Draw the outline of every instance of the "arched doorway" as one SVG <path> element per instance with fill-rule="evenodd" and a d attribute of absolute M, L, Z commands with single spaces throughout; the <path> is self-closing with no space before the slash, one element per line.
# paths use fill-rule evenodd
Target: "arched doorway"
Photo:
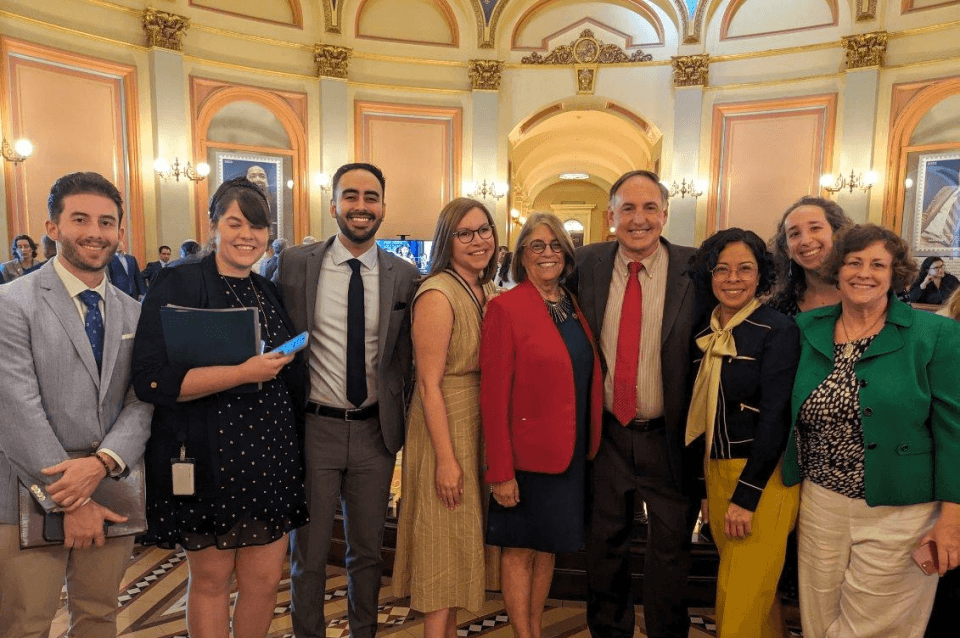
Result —
<path fill-rule="evenodd" d="M 608 189 L 622 173 L 641 168 L 655 170 L 659 168 L 662 135 L 659 130 L 644 119 L 621 106 L 598 97 L 572 99 L 549 106 L 527 117 L 516 126 L 509 136 L 512 192 L 511 208 L 516 209 L 521 217 L 534 210 L 555 212 L 563 220 L 574 219 L 583 226 L 582 235 L 585 244 L 606 239 L 605 218 Z M 507 243 L 511 246 L 518 225 L 513 221 L 507 231 Z"/>

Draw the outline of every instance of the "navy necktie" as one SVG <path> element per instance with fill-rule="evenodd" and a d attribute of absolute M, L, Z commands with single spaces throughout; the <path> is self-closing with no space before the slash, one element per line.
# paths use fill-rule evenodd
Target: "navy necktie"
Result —
<path fill-rule="evenodd" d="M 358 259 L 351 259 L 347 261 L 352 270 L 348 291 L 348 300 L 346 366 L 346 390 L 347 398 L 354 406 L 358 407 L 367 399 L 367 387 L 365 365 L 365 340 L 364 289 L 360 271 L 361 263 Z"/>
<path fill-rule="evenodd" d="M 98 304 L 101 298 L 100 294 L 92 290 L 86 290 L 77 295 L 87 308 L 85 320 L 85 330 L 91 345 L 94 357 L 99 371 L 101 370 L 103 353 L 104 331 L 103 318 Z"/>

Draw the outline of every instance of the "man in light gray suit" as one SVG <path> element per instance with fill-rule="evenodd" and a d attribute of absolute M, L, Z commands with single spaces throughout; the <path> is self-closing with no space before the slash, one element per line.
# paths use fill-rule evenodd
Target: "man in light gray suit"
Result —
<path fill-rule="evenodd" d="M 90 498 L 100 481 L 119 478 L 139 466 L 149 431 L 152 406 L 138 401 L 130 384 L 130 359 L 140 305 L 108 282 L 104 273 L 122 237 L 122 199 L 114 185 L 96 173 L 75 173 L 60 178 L 51 189 L 45 230 L 59 245 L 59 255 L 37 270 L 0 289 L 0 350 L 5 356 L 4 382 L 0 385 L 0 562 L 0 637 L 47 636 L 66 580 L 70 618 L 70 635 L 86 638 L 116 637 L 117 592 L 133 543 L 133 537 L 104 538 L 104 521 L 125 522 L 124 512 L 112 512 Z M 60 546 L 20 550 L 18 527 L 18 479 L 47 512 L 62 511 L 65 542 Z M 70 459 L 67 453 L 88 452 L 86 457 Z"/>
<path fill-rule="evenodd" d="M 292 621 L 297 638 L 324 638 L 327 630 L 323 611 L 327 562 L 337 502 L 342 504 L 347 547 L 348 609 L 351 637 L 372 638 L 377 630 L 377 609 L 381 572 L 381 547 L 389 492 L 396 454 L 403 445 L 405 410 L 412 383 L 412 348 L 410 338 L 410 309 L 419 273 L 413 265 L 375 246 L 375 235 L 384 217 L 384 177 L 378 168 L 367 163 L 343 165 L 334 175 L 330 214 L 338 221 L 339 233 L 325 242 L 289 248 L 281 253 L 274 281 L 280 286 L 288 312 L 298 331 L 309 331 L 309 388 L 304 438 L 307 496 L 311 523 L 292 534 Z"/>

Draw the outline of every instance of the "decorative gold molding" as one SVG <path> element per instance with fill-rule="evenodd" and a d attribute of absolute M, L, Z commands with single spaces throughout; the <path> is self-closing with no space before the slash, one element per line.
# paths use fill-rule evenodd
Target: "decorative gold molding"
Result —
<path fill-rule="evenodd" d="M 471 81 L 472 90 L 489 90 L 498 91 L 500 87 L 504 62 L 499 60 L 486 60 L 474 59 L 469 61 L 468 75 Z"/>
<path fill-rule="evenodd" d="M 346 79 L 348 70 L 348 62 L 352 52 L 351 48 L 325 44 L 317 44 L 315 48 L 314 57 L 316 65 L 318 77 L 329 77 Z"/>
<path fill-rule="evenodd" d="M 333 0 L 323 0 L 322 3 L 324 18 L 324 28 L 326 33 L 341 34 L 340 19 L 342 15 L 342 9 L 343 1 L 341 0 L 339 7 L 335 7 Z M 333 16 L 335 13 L 337 17 L 337 23 L 334 25 Z"/>
<path fill-rule="evenodd" d="M 644 62 L 652 60 L 652 55 L 643 53 L 640 49 L 629 55 L 617 45 L 605 44 L 594 36 L 590 29 L 585 29 L 575 41 L 568 45 L 560 45 L 544 57 L 535 51 L 530 56 L 525 56 L 520 60 L 524 64 L 536 64 L 540 65 L 555 64 L 563 65 L 574 64 L 588 65 L 601 64 L 610 64 L 632 62 Z"/>
<path fill-rule="evenodd" d="M 176 14 L 158 10 L 152 8 L 148 8 L 143 11 L 142 26 L 149 47 L 159 47 L 175 51 L 182 51 L 183 39 L 190 25 L 190 19 Z"/>
<path fill-rule="evenodd" d="M 862 22 L 876 19 L 877 15 L 877 0 L 858 0 L 856 22 Z"/>
<path fill-rule="evenodd" d="M 675 56 L 671 58 L 674 75 L 674 87 L 699 86 L 706 86 L 708 81 L 710 58 L 709 54 L 697 54 L 699 55 Z"/>
<path fill-rule="evenodd" d="M 592 95 L 594 93 L 596 78 L 598 74 L 598 68 L 595 66 L 576 66 L 577 88 L 577 93 L 580 94 Z"/>
<path fill-rule="evenodd" d="M 882 66 L 887 46 L 888 37 L 885 31 L 873 32 L 843 37 L 842 43 L 846 53 L 847 63 L 847 70 Z"/>

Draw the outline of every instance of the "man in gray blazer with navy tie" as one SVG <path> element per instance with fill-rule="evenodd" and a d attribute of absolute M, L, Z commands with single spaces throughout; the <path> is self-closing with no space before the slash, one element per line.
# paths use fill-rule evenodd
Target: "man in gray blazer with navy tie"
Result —
<path fill-rule="evenodd" d="M 412 348 L 410 334 L 410 307 L 419 274 L 415 266 L 375 246 L 375 235 L 384 217 L 384 177 L 376 166 L 360 163 L 342 166 L 332 178 L 333 196 L 330 213 L 337 220 L 339 232 L 325 242 L 294 247 L 282 252 L 273 280 L 279 285 L 289 314 L 299 331 L 309 332 L 309 388 L 304 438 L 307 496 L 311 523 L 292 534 L 291 588 L 293 630 L 298 638 L 325 638 L 326 625 L 323 611 L 328 553 L 337 504 L 342 502 L 347 549 L 348 613 L 351 637 L 372 638 L 377 630 L 377 610 L 381 573 L 381 549 L 387 504 L 396 456 L 404 441 L 405 406 L 412 387 Z"/>
<path fill-rule="evenodd" d="M 128 512 L 112 512 L 90 498 L 100 481 L 118 478 L 139 467 L 150 426 L 152 406 L 138 401 L 130 384 L 130 359 L 140 305 L 106 281 L 105 270 L 122 237 L 122 198 L 115 186 L 97 173 L 75 173 L 59 178 L 52 188 L 48 203 L 47 234 L 59 243 L 59 254 L 38 270 L 0 288 L 0 349 L 5 359 L 4 381 L 0 386 L 0 566 L 0 637 L 46 636 L 58 606 L 64 581 L 67 587 L 71 637 L 102 638 L 116 637 L 117 592 L 133 545 L 133 536 L 105 538 L 104 522 L 123 522 Z M 64 545 L 20 550 L 18 526 L 18 482 L 22 482 L 46 512 L 63 511 Z M 87 456 L 72 459 L 67 455 L 84 451 Z"/>

